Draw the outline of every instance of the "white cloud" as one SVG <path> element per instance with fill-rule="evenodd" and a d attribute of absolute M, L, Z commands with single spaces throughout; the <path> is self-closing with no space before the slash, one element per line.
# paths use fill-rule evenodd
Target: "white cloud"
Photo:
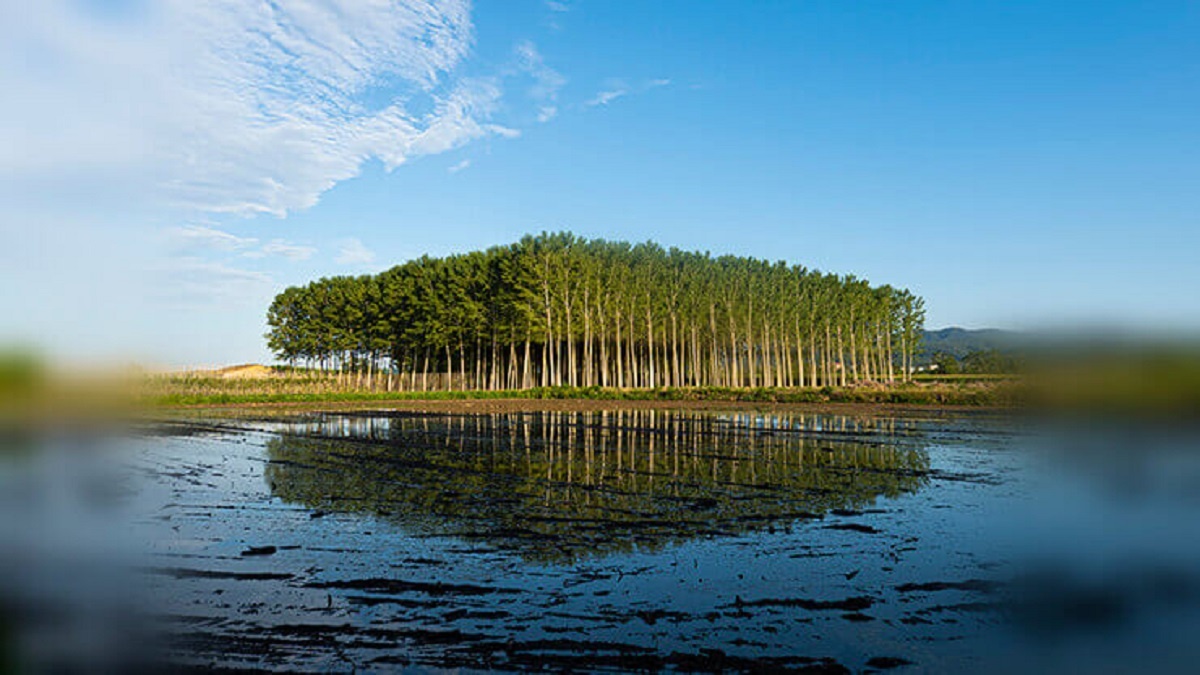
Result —
<path fill-rule="evenodd" d="M 671 85 L 671 79 L 659 78 L 646 81 L 641 85 L 635 88 L 628 86 L 625 81 L 617 79 L 610 80 L 606 89 L 600 91 L 590 99 L 583 104 L 588 107 L 605 106 L 619 98 L 636 93 L 641 93 L 658 88 Z"/>
<path fill-rule="evenodd" d="M 620 87 L 603 90 L 599 92 L 593 97 L 585 102 L 585 105 L 589 107 L 604 106 L 621 97 L 626 96 L 629 92 L 627 88 L 620 86 Z"/>
<path fill-rule="evenodd" d="M 241 237 L 219 229 L 203 225 L 189 225 L 167 228 L 166 235 L 169 251 L 173 254 L 190 258 L 201 252 L 229 252 L 242 251 L 241 257 L 255 259 L 279 256 L 296 261 L 308 259 L 316 253 L 318 249 L 308 246 L 293 244 L 283 239 L 276 238 L 258 247 L 258 238 L 248 237 Z"/>
<path fill-rule="evenodd" d="M 335 259 L 336 263 L 348 265 L 367 265 L 374 262 L 376 256 L 374 252 L 369 249 L 357 238 L 347 238 L 342 241 L 337 257 Z"/>
<path fill-rule="evenodd" d="M 450 173 L 456 173 L 461 171 L 470 167 L 472 163 L 470 159 L 465 159 L 449 167 L 447 170 Z"/>
<path fill-rule="evenodd" d="M 528 74 L 534 81 L 529 90 L 529 97 L 540 105 L 537 118 L 539 122 L 547 122 L 557 114 L 556 102 L 560 91 L 567 81 L 565 77 L 546 64 L 542 55 L 531 41 L 524 41 L 517 44 L 515 51 L 519 71 Z"/>
<path fill-rule="evenodd" d="M 120 16 L 99 16 L 73 0 L 41 0 L 0 5 L 0 87 L 7 95 L 0 117 L 0 176 L 49 176 L 67 180 L 78 172 L 108 179 L 115 175 L 159 201 L 212 212 L 283 214 L 310 206 L 335 183 L 356 176 L 365 160 L 378 157 L 390 169 L 416 157 L 443 152 L 487 135 L 514 136 L 519 132 L 490 122 L 502 92 L 495 80 L 462 78 L 457 71 L 473 45 L 469 0 L 329 0 L 325 2 L 267 2 L 171 0 L 137 4 Z"/>
<path fill-rule="evenodd" d="M 550 10 L 554 12 L 564 13 L 570 11 L 570 6 L 563 2 L 556 0 L 545 0 L 545 6 Z"/>
<path fill-rule="evenodd" d="M 311 258 L 317 251 L 315 247 L 293 244 L 281 239 L 274 239 L 256 251 L 245 253 L 244 257 L 255 258 L 263 258 L 271 256 L 280 256 L 293 261 L 299 261 Z"/>
<path fill-rule="evenodd" d="M 189 225 L 177 227 L 168 228 L 166 232 L 169 248 L 175 253 L 191 253 L 203 250 L 232 251 L 253 246 L 259 241 L 254 238 L 240 237 L 225 231 L 202 225 Z"/>

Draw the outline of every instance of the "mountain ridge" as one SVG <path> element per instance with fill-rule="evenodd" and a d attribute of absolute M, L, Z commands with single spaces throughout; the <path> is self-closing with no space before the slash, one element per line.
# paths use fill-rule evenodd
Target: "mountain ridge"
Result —
<path fill-rule="evenodd" d="M 928 362 L 935 353 L 947 353 L 960 360 L 971 352 L 994 350 L 1006 353 L 1015 350 L 1027 336 L 1023 333 L 1011 330 L 994 328 L 970 329 L 954 326 L 924 331 L 923 350 L 923 361 Z"/>

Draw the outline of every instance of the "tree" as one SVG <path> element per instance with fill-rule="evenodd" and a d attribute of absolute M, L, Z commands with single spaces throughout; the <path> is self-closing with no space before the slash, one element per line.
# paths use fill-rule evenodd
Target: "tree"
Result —
<path fill-rule="evenodd" d="M 943 352 L 937 352 L 932 356 L 931 363 L 931 368 L 942 374 L 952 375 L 961 373 L 961 367 L 958 361 L 953 355 Z"/>
<path fill-rule="evenodd" d="M 279 358 L 336 373 L 340 381 L 357 387 L 393 389 L 495 389 L 566 385 L 633 387 L 678 386 L 824 386 L 868 380 L 892 382 L 896 368 L 908 380 L 923 331 L 924 302 L 909 291 L 778 262 L 667 249 L 652 242 L 640 244 L 583 239 L 569 233 L 542 234 L 505 246 L 442 258 L 422 257 L 373 276 L 325 278 L 280 292 L 267 311 L 268 345 Z"/>
<path fill-rule="evenodd" d="M 990 350 L 977 350 L 969 353 L 962 359 L 962 372 L 973 374 L 997 374 L 1012 373 L 1017 369 L 1013 358 L 1004 355 L 995 349 Z"/>

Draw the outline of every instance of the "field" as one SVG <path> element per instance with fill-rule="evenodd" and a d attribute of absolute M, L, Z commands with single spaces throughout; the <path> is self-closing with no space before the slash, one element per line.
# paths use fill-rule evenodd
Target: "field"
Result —
<path fill-rule="evenodd" d="M 795 404 L 844 404 L 890 406 L 904 405 L 956 408 L 1020 408 L 1114 412 L 1192 417 L 1200 416 L 1200 361 L 1190 354 L 1183 357 L 1152 353 L 1147 356 L 1081 360 L 1044 366 L 1021 376 L 994 374 L 918 375 L 909 383 L 862 382 L 842 387 L 677 387 L 631 388 L 554 386 L 515 390 L 474 390 L 467 388 L 416 390 L 382 378 L 279 367 L 239 366 L 218 371 L 147 375 L 132 379 L 137 402 L 159 408 L 288 404 L 377 404 L 407 401 L 526 400 L 709 402 Z"/>
<path fill-rule="evenodd" d="M 1016 403 L 1018 387 L 1010 381 L 993 382 L 978 380 L 923 382 L 900 385 L 865 384 L 845 387 L 788 388 L 663 387 L 651 389 L 625 389 L 594 387 L 541 387 L 523 390 L 387 391 L 365 388 L 352 379 L 306 371 L 279 370 L 265 376 L 247 377 L 229 377 L 208 373 L 150 376 L 140 383 L 139 396 L 141 401 L 157 406 L 196 406 L 285 403 L 318 403 L 447 400 L 547 399 L 627 401 L 714 401 L 737 402 L 896 404 L 951 406 L 1007 406 Z"/>
<path fill-rule="evenodd" d="M 1019 379 L 1018 375 L 1010 374 L 986 374 L 964 373 L 942 374 L 932 374 L 923 373 L 913 375 L 913 380 L 917 382 L 996 382 L 1011 381 Z"/>

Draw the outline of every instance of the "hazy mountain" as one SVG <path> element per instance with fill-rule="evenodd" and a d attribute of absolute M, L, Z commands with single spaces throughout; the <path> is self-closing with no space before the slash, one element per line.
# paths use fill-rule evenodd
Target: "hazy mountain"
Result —
<path fill-rule="evenodd" d="M 928 361 L 933 354 L 940 352 L 947 353 L 960 360 L 971 352 L 996 349 L 1001 352 L 1011 352 L 1025 341 L 1026 336 L 1020 332 L 998 329 L 982 329 L 974 330 L 955 327 L 950 327 L 937 330 L 925 331 L 923 345 L 924 361 Z"/>

